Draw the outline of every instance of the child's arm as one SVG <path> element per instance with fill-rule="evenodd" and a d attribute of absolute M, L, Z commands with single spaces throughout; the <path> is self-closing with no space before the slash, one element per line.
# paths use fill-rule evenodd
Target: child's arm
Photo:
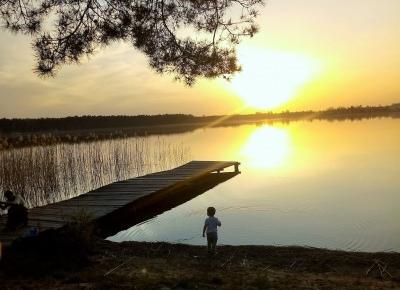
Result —
<path fill-rule="evenodd" d="M 221 226 L 221 223 L 219 219 L 217 219 L 217 225 L 220 226 Z"/>
<path fill-rule="evenodd" d="M 203 228 L 203 235 L 202 233 L 203 237 L 205 237 L 205 232 L 207 228 L 207 227 L 206 223 Z"/>

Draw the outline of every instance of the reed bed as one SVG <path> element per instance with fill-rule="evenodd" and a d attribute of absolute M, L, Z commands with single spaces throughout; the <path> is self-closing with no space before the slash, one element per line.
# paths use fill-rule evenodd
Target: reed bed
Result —
<path fill-rule="evenodd" d="M 114 139 L 94 142 L 73 144 L 59 144 L 47 146 L 39 146 L 14 149 L 0 151 L 0 199 L 5 189 L 9 189 L 23 195 L 29 208 L 39 206 L 70 198 L 116 181 L 134 177 L 157 171 L 166 170 L 180 165 L 188 161 L 190 157 L 190 149 L 182 143 L 171 142 L 161 137 L 134 137 L 132 138 Z"/>

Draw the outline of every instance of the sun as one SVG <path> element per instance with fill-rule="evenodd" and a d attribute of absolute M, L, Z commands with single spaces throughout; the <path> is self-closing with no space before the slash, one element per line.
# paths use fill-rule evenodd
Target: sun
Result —
<path fill-rule="evenodd" d="M 302 54 L 250 48 L 238 50 L 238 58 L 243 67 L 243 71 L 233 78 L 229 85 L 232 91 L 243 99 L 247 106 L 254 108 L 267 109 L 275 108 L 285 103 L 294 98 L 300 89 L 315 76 L 319 69 L 317 61 Z"/>

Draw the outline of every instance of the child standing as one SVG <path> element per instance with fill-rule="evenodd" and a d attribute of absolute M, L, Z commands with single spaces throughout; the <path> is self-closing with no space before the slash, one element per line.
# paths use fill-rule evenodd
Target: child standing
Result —
<path fill-rule="evenodd" d="M 203 229 L 203 237 L 205 237 L 205 233 L 207 233 L 207 237 L 208 251 L 211 254 L 215 254 L 215 250 L 218 238 L 217 229 L 218 226 L 221 226 L 221 223 L 218 218 L 214 217 L 216 210 L 214 207 L 209 207 L 208 206 L 207 211 L 208 218 L 206 218 L 205 223 Z"/>

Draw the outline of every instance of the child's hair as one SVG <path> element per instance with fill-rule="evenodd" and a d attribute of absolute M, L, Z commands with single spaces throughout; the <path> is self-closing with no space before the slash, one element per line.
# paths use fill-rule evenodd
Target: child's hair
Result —
<path fill-rule="evenodd" d="M 214 216 L 216 212 L 216 209 L 213 207 L 208 207 L 207 210 L 207 215 L 210 216 Z"/>
<path fill-rule="evenodd" d="M 15 200 L 15 197 L 12 191 L 8 190 L 6 190 L 4 194 L 4 196 L 5 196 L 7 200 L 11 201 Z"/>

